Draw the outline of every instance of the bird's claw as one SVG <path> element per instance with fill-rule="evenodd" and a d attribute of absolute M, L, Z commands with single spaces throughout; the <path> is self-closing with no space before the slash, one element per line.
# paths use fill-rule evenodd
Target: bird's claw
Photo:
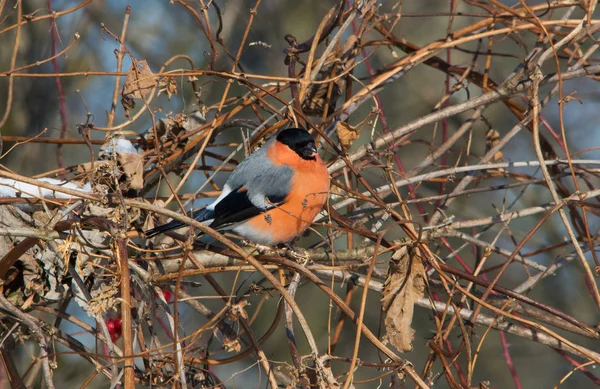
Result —
<path fill-rule="evenodd" d="M 307 250 L 302 249 L 304 252 L 299 252 L 298 250 L 288 243 L 284 243 L 282 246 L 282 256 L 286 257 L 289 259 L 304 263 L 310 260 L 310 257 Z"/>
<path fill-rule="evenodd" d="M 262 254 L 270 252 L 274 251 L 273 250 L 272 248 L 268 246 L 255 243 L 251 241 L 245 240 L 240 241 L 245 245 L 253 248 Z"/>
<path fill-rule="evenodd" d="M 277 248 L 272 247 L 255 243 L 247 240 L 242 240 L 241 243 L 256 250 L 261 254 L 274 254 L 282 256 L 295 261 L 304 263 L 310 260 L 309 254 L 307 250 L 301 249 L 303 252 L 298 251 L 298 249 L 293 247 L 290 243 L 285 243 L 279 244 Z"/>

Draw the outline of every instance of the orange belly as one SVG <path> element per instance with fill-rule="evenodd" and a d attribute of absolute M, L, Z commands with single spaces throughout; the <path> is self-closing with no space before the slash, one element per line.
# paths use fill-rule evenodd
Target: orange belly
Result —
<path fill-rule="evenodd" d="M 292 182 L 292 189 L 283 204 L 271 210 L 250 219 L 241 225 L 233 229 L 237 233 L 259 244 L 273 245 L 290 241 L 304 232 L 317 216 L 327 200 L 329 187 L 329 176 L 325 166 L 319 159 L 318 168 L 309 172 L 297 172 Z"/>

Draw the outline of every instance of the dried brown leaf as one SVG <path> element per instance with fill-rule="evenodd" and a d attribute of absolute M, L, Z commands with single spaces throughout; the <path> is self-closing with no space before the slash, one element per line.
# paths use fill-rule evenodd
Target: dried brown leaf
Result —
<path fill-rule="evenodd" d="M 122 95 L 125 96 L 130 96 L 136 99 L 144 99 L 155 85 L 156 87 L 156 77 L 145 60 L 135 61 L 130 68 L 128 72 L 127 77 L 123 86 Z"/>
<path fill-rule="evenodd" d="M 130 111 L 135 108 L 135 104 L 134 100 L 131 96 L 127 95 L 128 96 L 122 96 L 121 102 L 123 107 L 125 111 L 125 116 L 129 118 Z"/>
<path fill-rule="evenodd" d="M 354 141 L 358 138 L 360 134 L 360 130 L 344 122 L 337 122 L 337 134 L 342 148 L 345 152 L 351 147 Z"/>
<path fill-rule="evenodd" d="M 172 77 L 163 77 L 160 81 L 158 85 L 159 89 L 157 95 L 159 97 L 162 93 L 166 93 L 169 100 L 170 100 L 172 95 L 177 95 L 178 93 L 176 80 Z"/>
<path fill-rule="evenodd" d="M 222 342 L 224 350 L 228 352 L 240 352 L 241 350 L 241 345 L 239 341 L 239 338 L 236 338 L 224 337 Z"/>
<path fill-rule="evenodd" d="M 121 166 L 126 176 L 129 183 L 130 188 L 139 190 L 143 188 L 143 155 L 134 153 L 117 153 L 117 159 Z"/>
<path fill-rule="evenodd" d="M 102 146 L 99 156 L 99 161 L 95 161 L 93 166 L 95 170 L 94 174 L 97 176 L 114 176 L 117 171 L 115 168 L 115 160 L 118 167 L 119 174 L 116 178 L 122 183 L 122 190 L 135 189 L 139 190 L 143 188 L 143 157 L 133 145 L 130 141 L 120 136 L 112 137 L 112 138 Z M 84 170 L 91 169 L 91 166 L 80 166 L 79 168 Z"/>
<path fill-rule="evenodd" d="M 24 296 L 30 296 L 35 293 L 43 294 L 44 284 L 42 277 L 42 270 L 37 259 L 29 253 L 26 253 L 19 258 L 19 261 L 22 265 L 22 274 L 24 286 Z M 51 252 L 50 255 L 54 255 Z"/>
<path fill-rule="evenodd" d="M 244 319 L 248 319 L 248 315 L 245 308 L 249 303 L 246 299 L 243 299 L 238 302 L 233 304 L 232 304 L 231 308 L 228 313 L 228 317 L 233 320 L 236 321 L 240 319 L 240 317 Z"/>
<path fill-rule="evenodd" d="M 383 289 L 381 301 L 383 310 L 386 314 L 384 321 L 386 331 L 383 340 L 390 343 L 401 352 L 406 352 L 412 350 L 412 341 L 414 337 L 414 331 L 411 327 L 415 302 L 418 298 L 423 297 L 425 286 L 425 271 L 418 255 L 418 249 L 410 249 L 403 247 L 394 253 L 390 265 L 389 274 Z"/>
<path fill-rule="evenodd" d="M 375 13 L 376 11 L 376 5 L 377 1 L 376 1 L 370 0 L 372 1 L 363 2 L 363 4 L 361 8 L 359 5 L 358 9 L 362 17 L 366 17 L 371 13 Z"/>
<path fill-rule="evenodd" d="M 77 172 L 80 173 L 93 173 L 94 171 L 92 168 L 93 165 L 94 169 L 98 169 L 100 165 L 105 169 L 109 169 L 113 168 L 112 161 L 102 160 L 98 160 L 100 161 L 94 161 L 94 163 L 89 162 L 83 163 L 77 166 Z"/>
<path fill-rule="evenodd" d="M 318 387 L 321 389 L 326 389 L 337 388 L 342 387 L 337 381 L 331 369 L 330 356 L 326 354 L 318 356 L 321 362 L 322 369 L 319 369 L 318 374 L 319 379 L 318 382 Z M 347 387 L 350 389 L 356 388 L 351 384 Z"/>
<path fill-rule="evenodd" d="M 339 65 L 341 71 L 348 71 L 354 65 L 356 57 L 358 56 L 360 49 L 359 40 L 356 35 L 352 35 L 347 39 L 346 39 L 341 49 L 337 51 L 336 55 L 339 61 Z"/>
<path fill-rule="evenodd" d="M 325 83 L 314 84 L 309 87 L 306 95 L 302 102 L 302 108 L 305 113 L 309 115 L 321 116 L 328 102 L 328 115 L 335 111 L 336 102 L 341 95 L 345 85 L 345 76 L 337 77 L 342 73 L 352 68 L 355 62 L 355 59 L 359 52 L 358 38 L 354 35 L 345 40 L 343 45 L 329 55 L 326 60 L 322 69 L 316 77 L 316 81 L 321 81 L 336 77 L 333 81 Z M 327 100 L 330 84 L 332 87 L 329 100 Z"/>
<path fill-rule="evenodd" d="M 273 373 L 275 377 L 278 384 L 282 387 L 289 388 L 291 389 L 296 388 L 298 380 L 297 376 L 298 372 L 294 367 L 286 363 L 282 363 L 274 366 Z"/>
<path fill-rule="evenodd" d="M 91 316 L 95 316 L 102 315 L 109 310 L 116 309 L 119 301 L 118 299 L 119 295 L 119 280 L 116 278 L 110 280 L 110 283 L 100 282 L 94 285 L 90 293 L 92 297 L 88 302 L 88 313 Z"/>
<path fill-rule="evenodd" d="M 129 111 L 134 108 L 135 104 L 134 99 L 145 99 L 151 91 L 157 84 L 157 79 L 151 70 L 146 60 L 138 61 L 134 61 L 129 70 L 121 92 L 122 99 L 121 101 L 128 117 Z"/>
<path fill-rule="evenodd" d="M 321 116 L 329 102 L 327 115 L 334 113 L 337 99 L 341 96 L 341 92 L 343 89 L 344 83 L 344 79 L 337 79 L 333 84 L 331 94 L 328 101 L 327 97 L 330 83 L 322 83 L 313 85 L 309 87 L 306 96 L 303 100 L 302 105 L 302 110 L 308 115 Z M 328 70 L 319 72 L 316 80 L 321 81 L 330 77 L 331 70 L 327 69 Z"/>
<path fill-rule="evenodd" d="M 493 129 L 491 129 L 486 132 L 485 141 L 486 148 L 486 152 L 490 150 L 498 144 L 500 140 L 500 135 L 498 131 Z M 503 160 L 503 155 L 502 151 L 497 151 L 493 157 L 491 161 L 498 162 Z"/>
<path fill-rule="evenodd" d="M 574 100 L 581 104 L 584 104 L 582 100 L 579 98 L 575 96 L 577 92 L 578 91 L 574 91 L 567 95 L 568 96 L 563 97 L 563 101 L 564 103 L 568 103 L 572 100 Z"/>

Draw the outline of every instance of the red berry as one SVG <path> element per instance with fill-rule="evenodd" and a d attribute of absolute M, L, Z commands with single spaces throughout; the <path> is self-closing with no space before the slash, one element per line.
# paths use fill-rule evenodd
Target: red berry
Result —
<path fill-rule="evenodd" d="M 117 317 L 117 318 L 106 320 L 106 325 L 110 336 L 113 342 L 119 339 L 122 333 L 122 321 L 121 317 Z"/>
<path fill-rule="evenodd" d="M 161 289 L 162 294 L 166 302 L 170 302 L 173 296 L 172 292 L 170 290 L 166 289 Z M 158 298 L 158 294 L 155 293 L 155 298 Z"/>

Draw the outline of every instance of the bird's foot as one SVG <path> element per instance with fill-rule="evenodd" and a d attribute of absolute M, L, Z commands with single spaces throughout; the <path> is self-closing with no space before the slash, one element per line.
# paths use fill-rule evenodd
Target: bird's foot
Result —
<path fill-rule="evenodd" d="M 268 253 L 273 251 L 273 248 L 269 246 L 258 244 L 251 241 L 246 240 L 242 240 L 242 244 L 253 248 L 259 252 L 261 254 L 263 254 Z"/>
<path fill-rule="evenodd" d="M 283 243 L 279 245 L 282 252 L 282 256 L 287 257 L 287 258 L 295 261 L 304 263 L 310 260 L 310 257 L 307 250 L 303 249 L 300 251 L 289 243 Z"/>

